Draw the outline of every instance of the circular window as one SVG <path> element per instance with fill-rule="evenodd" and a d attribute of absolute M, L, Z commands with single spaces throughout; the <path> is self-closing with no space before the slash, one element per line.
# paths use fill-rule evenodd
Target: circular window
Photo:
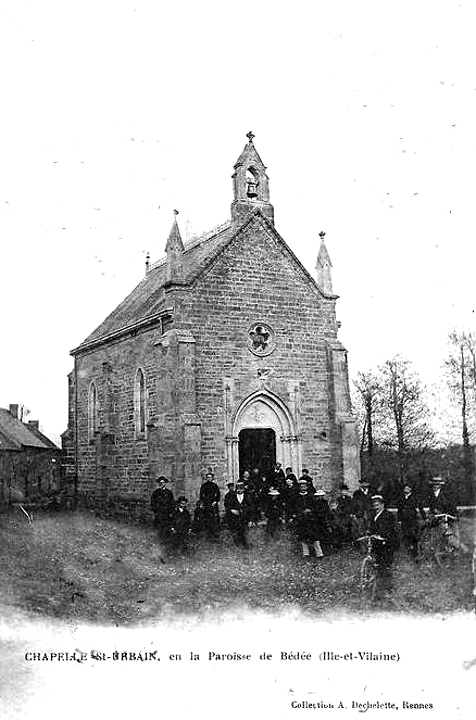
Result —
<path fill-rule="evenodd" d="M 248 346 L 250 351 L 257 356 L 265 356 L 270 354 L 275 348 L 276 344 L 273 330 L 266 324 L 261 323 L 255 323 L 250 328 L 248 332 Z"/>

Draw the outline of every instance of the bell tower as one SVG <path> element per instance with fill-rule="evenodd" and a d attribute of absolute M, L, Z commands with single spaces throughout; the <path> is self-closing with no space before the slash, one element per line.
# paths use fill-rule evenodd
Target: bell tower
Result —
<path fill-rule="evenodd" d="M 234 167 L 235 172 L 232 177 L 234 198 L 231 207 L 231 213 L 232 221 L 238 224 L 244 220 L 250 212 L 259 208 L 272 224 L 274 224 L 274 209 L 269 200 L 269 181 L 265 167 L 253 143 L 254 133 L 247 133 L 248 141 Z"/>

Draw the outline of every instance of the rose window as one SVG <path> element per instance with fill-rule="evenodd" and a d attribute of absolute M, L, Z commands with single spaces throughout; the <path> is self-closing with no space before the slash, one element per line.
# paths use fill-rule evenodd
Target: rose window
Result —
<path fill-rule="evenodd" d="M 261 323 L 256 323 L 248 330 L 248 347 L 253 354 L 260 356 L 264 356 L 270 354 L 275 348 L 275 344 L 274 333 L 268 325 Z"/>

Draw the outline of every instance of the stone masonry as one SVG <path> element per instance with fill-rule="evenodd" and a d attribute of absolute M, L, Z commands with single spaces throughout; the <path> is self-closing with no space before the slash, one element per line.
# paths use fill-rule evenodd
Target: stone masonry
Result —
<path fill-rule="evenodd" d="M 75 367 L 69 378 L 69 426 L 63 438 L 69 476 L 75 482 L 79 497 L 87 497 L 92 504 L 147 505 L 156 475 L 163 474 L 171 479 L 171 490 L 195 500 L 205 472 L 210 468 L 223 489 L 227 481 L 236 481 L 243 469 L 239 464 L 240 432 L 245 429 L 269 428 L 274 432 L 277 459 L 298 474 L 306 466 L 317 483 L 329 491 L 345 480 L 352 489 L 359 480 L 358 443 L 350 402 L 346 351 L 337 338 L 338 326 L 335 315 L 336 296 L 331 293 L 329 256 L 322 237 L 317 282 L 304 268 L 275 229 L 267 176 L 251 137 L 235 166 L 232 220 L 207 235 L 183 246 L 176 217 L 167 244 L 167 258 L 148 267 L 145 278 L 124 302 L 73 352 Z M 146 413 L 146 426 L 137 428 L 141 402 Z M 138 378 L 143 375 L 146 392 L 140 395 Z"/>

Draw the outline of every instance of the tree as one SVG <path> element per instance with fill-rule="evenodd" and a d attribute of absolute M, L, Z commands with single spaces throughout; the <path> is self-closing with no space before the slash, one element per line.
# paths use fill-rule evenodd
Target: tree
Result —
<path fill-rule="evenodd" d="M 354 383 L 356 389 L 358 393 L 359 403 L 363 412 L 363 416 L 361 440 L 361 452 L 366 452 L 368 456 L 372 456 L 374 451 L 374 424 L 378 419 L 378 413 L 380 405 L 380 390 L 379 379 L 375 373 L 369 372 L 359 372 Z"/>
<path fill-rule="evenodd" d="M 419 476 L 425 475 L 425 454 L 427 449 L 433 442 L 433 435 L 427 421 L 429 414 L 425 399 L 425 390 L 418 376 L 407 359 L 397 355 L 374 370 L 366 372 L 359 372 L 355 381 L 357 406 L 361 428 L 361 457 L 363 474 L 373 483 L 374 487 L 385 486 L 388 494 L 397 497 L 402 479 L 409 473 Z"/>
<path fill-rule="evenodd" d="M 415 450 L 421 453 L 433 444 L 434 436 L 428 422 L 429 413 L 425 398 L 425 392 L 421 380 L 412 367 L 411 362 L 398 355 L 384 363 L 381 370 L 382 374 L 382 402 L 387 412 L 386 423 L 386 443 L 396 449 L 399 466 L 399 477 L 403 480 L 407 466 L 407 457 L 410 452 Z"/>
<path fill-rule="evenodd" d="M 469 333 L 458 333 L 454 331 L 448 335 L 449 347 L 449 353 L 445 363 L 447 374 L 447 381 L 454 398 L 459 405 L 461 414 L 461 430 L 463 459 L 464 484 L 470 487 L 473 477 L 473 455 L 470 443 L 469 416 L 468 405 L 471 395 L 475 396 L 476 378 L 476 355 L 474 337 Z"/>

